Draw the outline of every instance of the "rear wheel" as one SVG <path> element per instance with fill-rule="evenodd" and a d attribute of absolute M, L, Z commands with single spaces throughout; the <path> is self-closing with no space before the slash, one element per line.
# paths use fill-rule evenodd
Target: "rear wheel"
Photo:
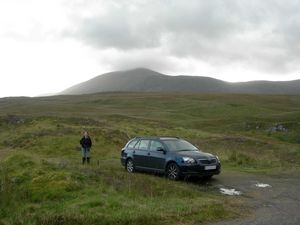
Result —
<path fill-rule="evenodd" d="M 128 159 L 126 163 L 126 169 L 129 173 L 133 173 L 135 170 L 134 164 L 132 159 Z"/>
<path fill-rule="evenodd" d="M 169 164 L 168 165 L 166 171 L 166 175 L 168 179 L 173 180 L 179 180 L 180 178 L 180 169 L 177 165 L 176 163 L 171 163 Z"/>

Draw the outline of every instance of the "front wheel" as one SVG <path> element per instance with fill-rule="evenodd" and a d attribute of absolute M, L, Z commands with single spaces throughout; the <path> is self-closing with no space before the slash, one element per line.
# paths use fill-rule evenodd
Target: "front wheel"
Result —
<path fill-rule="evenodd" d="M 128 159 L 126 163 L 126 169 L 129 173 L 133 173 L 135 170 L 134 164 L 132 159 Z"/>
<path fill-rule="evenodd" d="M 168 179 L 173 180 L 179 180 L 180 178 L 180 169 L 176 163 L 172 163 L 168 164 L 166 171 L 166 175 Z"/>

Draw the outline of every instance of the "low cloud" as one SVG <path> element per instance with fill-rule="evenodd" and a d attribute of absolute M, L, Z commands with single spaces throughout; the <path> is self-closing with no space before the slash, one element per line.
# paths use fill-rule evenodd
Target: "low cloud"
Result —
<path fill-rule="evenodd" d="M 90 1 L 80 5 L 80 1 L 75 5 L 68 5 L 72 21 L 76 22 L 72 29 L 65 29 L 62 35 L 79 40 L 85 44 L 97 49 L 99 52 L 111 50 L 115 53 L 119 53 L 118 57 L 112 57 L 112 61 L 105 60 L 114 68 L 145 66 L 163 68 L 170 63 L 182 61 L 186 64 L 187 59 L 210 66 L 223 68 L 227 66 L 232 67 L 239 66 L 255 72 L 270 73 L 276 76 L 288 73 L 295 73 L 300 70 L 300 48 L 298 39 L 300 32 L 300 18 L 299 14 L 300 2 L 296 1 L 275 1 L 271 0 L 261 1 L 257 0 L 253 1 L 204 1 L 192 0 L 188 1 L 174 0 L 135 1 L 131 0 L 125 2 L 115 1 Z M 77 13 L 84 8 L 92 13 L 86 14 Z"/>

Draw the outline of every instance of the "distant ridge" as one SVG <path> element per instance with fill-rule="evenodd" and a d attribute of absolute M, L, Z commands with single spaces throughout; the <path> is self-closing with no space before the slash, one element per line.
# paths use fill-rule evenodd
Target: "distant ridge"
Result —
<path fill-rule="evenodd" d="M 57 94 L 68 95 L 75 95 L 88 94 L 100 92 L 114 92 L 118 91 L 129 92 L 185 92 L 208 93 L 238 93 L 261 94 L 279 94 L 300 95 L 300 80 L 288 81 L 255 81 L 231 83 L 209 77 L 181 75 L 177 76 L 171 76 L 159 73 L 158 72 L 143 68 L 139 68 L 131 70 L 121 71 L 106 73 L 98 76 L 85 82 L 80 83 L 69 88 Z"/>

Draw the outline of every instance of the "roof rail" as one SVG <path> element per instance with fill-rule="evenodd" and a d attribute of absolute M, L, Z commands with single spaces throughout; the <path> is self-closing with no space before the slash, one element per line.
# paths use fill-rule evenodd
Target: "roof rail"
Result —
<path fill-rule="evenodd" d="M 180 139 L 180 137 L 176 136 L 167 136 L 164 135 L 160 136 L 137 136 L 133 138 L 175 138 Z"/>

